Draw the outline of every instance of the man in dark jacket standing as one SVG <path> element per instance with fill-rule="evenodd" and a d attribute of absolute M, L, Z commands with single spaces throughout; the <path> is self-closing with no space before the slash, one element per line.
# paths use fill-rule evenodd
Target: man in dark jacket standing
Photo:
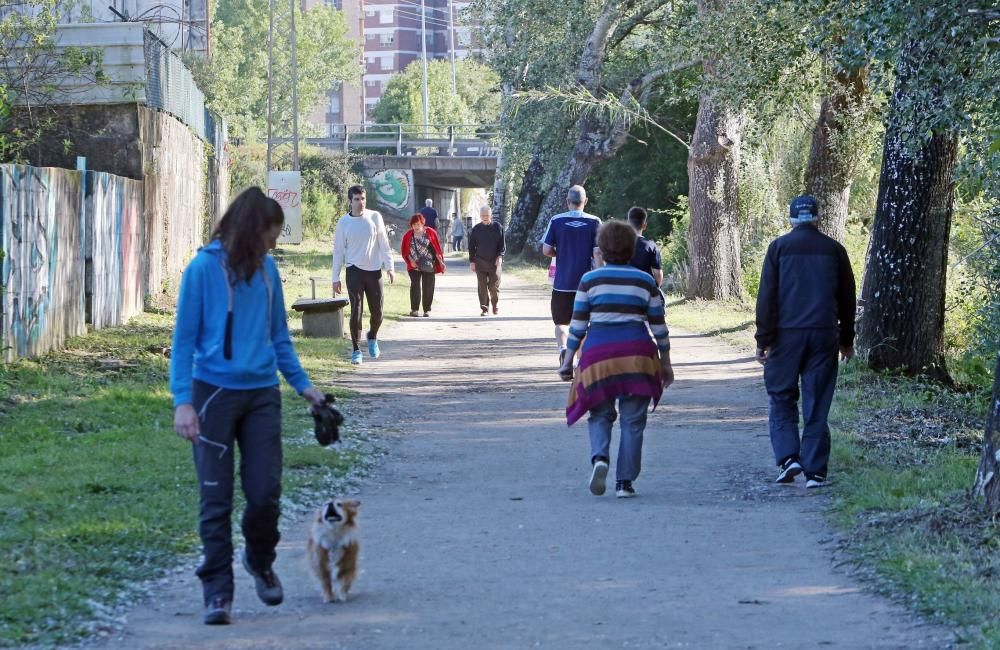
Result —
<path fill-rule="evenodd" d="M 480 210 L 480 222 L 471 229 L 468 240 L 468 250 L 471 270 L 476 273 L 478 282 L 478 293 L 482 316 L 487 316 L 491 302 L 494 316 L 498 314 L 499 287 L 502 258 L 505 253 L 505 236 L 503 228 L 499 223 L 492 221 L 490 206 L 483 205 Z"/>
<path fill-rule="evenodd" d="M 433 206 L 433 199 L 425 199 L 425 206 L 419 210 L 419 213 L 423 215 L 425 219 L 425 227 L 433 229 L 437 232 L 437 227 L 438 213 Z"/>
<path fill-rule="evenodd" d="M 789 217 L 794 230 L 773 241 L 768 249 L 761 274 L 756 310 L 757 360 L 764 365 L 764 379 L 769 398 L 769 432 L 779 471 L 776 483 L 792 483 L 798 474 L 805 472 L 808 489 L 825 485 L 830 449 L 830 432 L 827 420 L 838 373 L 838 351 L 845 361 L 853 357 L 856 293 L 854 277 L 846 251 L 842 245 L 817 230 L 818 204 L 812 196 L 800 196 L 791 201 Z M 798 430 L 800 383 L 804 426 L 800 442 Z"/>

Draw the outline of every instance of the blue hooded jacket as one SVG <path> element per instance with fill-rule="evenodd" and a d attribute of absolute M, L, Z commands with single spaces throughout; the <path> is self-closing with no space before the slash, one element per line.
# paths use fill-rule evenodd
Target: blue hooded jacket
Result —
<path fill-rule="evenodd" d="M 232 285 L 233 319 L 231 359 L 225 359 L 224 348 L 228 307 L 230 294 L 226 268 L 227 254 L 219 240 L 214 240 L 199 251 L 184 272 L 178 301 L 170 368 L 170 384 L 175 406 L 192 403 L 192 379 L 228 389 L 249 389 L 264 388 L 278 384 L 277 370 L 299 394 L 310 387 L 310 382 L 297 357 L 289 336 L 281 282 L 274 259 L 266 254 L 262 270 L 257 271 L 248 282 L 237 281 Z"/>

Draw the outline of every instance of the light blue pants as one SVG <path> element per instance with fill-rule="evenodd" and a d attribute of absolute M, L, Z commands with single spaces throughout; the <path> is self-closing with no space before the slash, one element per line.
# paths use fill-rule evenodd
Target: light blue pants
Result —
<path fill-rule="evenodd" d="M 628 395 L 617 398 L 618 408 L 621 418 L 620 427 L 621 431 L 616 468 L 616 480 L 634 481 L 640 473 L 643 437 L 647 419 L 647 412 L 651 397 Z M 617 416 L 614 399 L 602 403 L 589 411 L 588 423 L 591 445 L 591 460 L 599 457 L 610 459 L 609 451 L 612 435 L 612 428 Z"/>

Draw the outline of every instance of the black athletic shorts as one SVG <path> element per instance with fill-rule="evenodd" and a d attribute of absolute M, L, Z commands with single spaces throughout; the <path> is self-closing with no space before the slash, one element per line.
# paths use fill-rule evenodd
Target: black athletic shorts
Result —
<path fill-rule="evenodd" d="M 553 323 L 559 325 L 569 325 L 572 319 L 574 305 L 576 292 L 560 291 L 553 290 L 550 304 Z"/>

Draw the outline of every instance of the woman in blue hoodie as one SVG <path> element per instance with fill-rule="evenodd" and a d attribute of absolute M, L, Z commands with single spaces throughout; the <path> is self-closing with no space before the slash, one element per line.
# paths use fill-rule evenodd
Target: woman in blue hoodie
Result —
<path fill-rule="evenodd" d="M 242 564 L 254 578 L 257 594 L 266 605 L 278 605 L 284 599 L 281 584 L 271 567 L 280 535 L 278 528 L 282 468 L 281 401 L 277 371 L 312 407 L 322 405 L 323 395 L 312 386 L 297 357 L 288 333 L 282 286 L 274 259 L 266 252 L 274 247 L 285 218 L 281 206 L 255 186 L 242 192 L 229 207 L 213 233 L 212 241 L 200 250 L 184 272 L 178 301 L 171 359 L 170 380 L 175 409 L 174 427 L 177 434 L 193 443 L 194 462 L 200 486 L 199 530 L 205 558 L 197 573 L 203 584 L 206 624 L 229 624 L 233 592 L 231 511 L 233 507 L 235 446 L 239 446 L 241 484 L 247 502 L 241 522 L 245 545 Z"/>

